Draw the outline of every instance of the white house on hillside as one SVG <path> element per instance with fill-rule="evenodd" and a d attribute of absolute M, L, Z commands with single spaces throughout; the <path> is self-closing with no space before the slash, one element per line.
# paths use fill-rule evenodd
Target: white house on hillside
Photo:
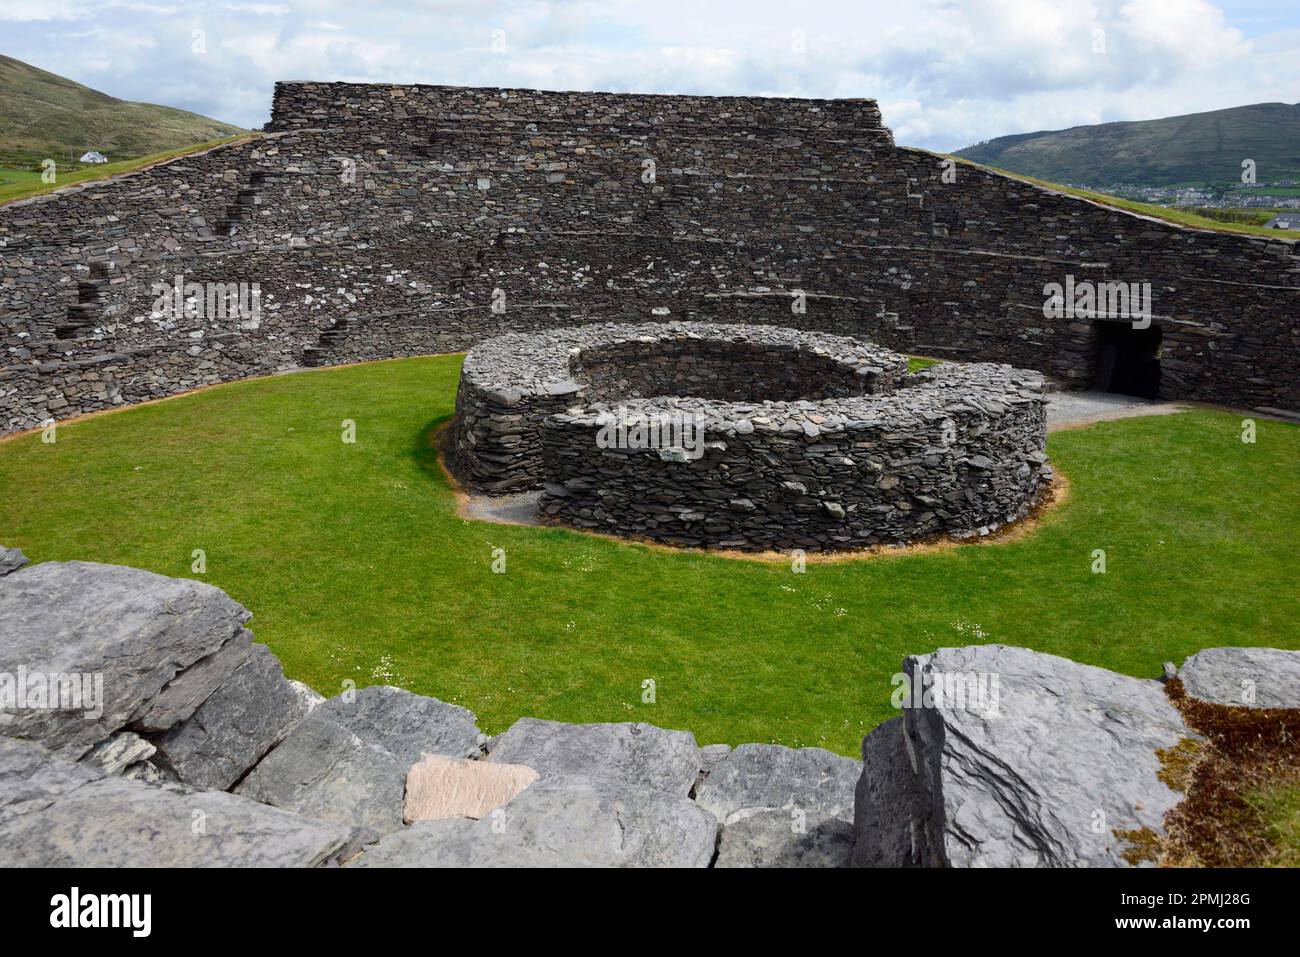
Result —
<path fill-rule="evenodd" d="M 87 152 L 80 158 L 80 162 L 85 163 L 92 163 L 99 164 L 108 162 L 107 158 L 101 153 L 92 150 Z"/>

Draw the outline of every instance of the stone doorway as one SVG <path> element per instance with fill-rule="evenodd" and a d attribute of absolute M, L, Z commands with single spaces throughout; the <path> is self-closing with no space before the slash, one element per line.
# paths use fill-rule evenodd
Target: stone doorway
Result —
<path fill-rule="evenodd" d="M 1095 387 L 1100 390 L 1151 399 L 1160 398 L 1161 369 L 1160 364 L 1161 326 L 1155 325 L 1141 329 L 1135 328 L 1128 322 L 1102 320 L 1095 323 L 1096 360 Z"/>

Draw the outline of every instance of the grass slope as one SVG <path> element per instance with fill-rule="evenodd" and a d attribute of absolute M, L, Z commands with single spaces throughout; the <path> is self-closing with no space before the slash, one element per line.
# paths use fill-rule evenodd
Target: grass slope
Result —
<path fill-rule="evenodd" d="M 0 150 L 44 156 L 63 160 L 71 149 L 77 158 L 88 150 L 98 150 L 111 160 L 136 158 L 244 133 L 241 128 L 190 112 L 164 106 L 120 100 L 67 79 L 0 54 Z"/>
<path fill-rule="evenodd" d="M 957 151 L 956 155 L 987 165 L 1055 182 L 1084 183 L 1096 186 L 1131 184 L 1158 186 L 1191 185 L 1239 185 L 1243 159 L 1255 159 L 1260 182 L 1300 178 L 1300 104 L 1264 103 L 1147 121 L 1119 122 L 1005 136 Z"/>
<path fill-rule="evenodd" d="M 133 171 L 184 155 L 208 149 L 221 144 L 234 142 L 246 137 L 236 136 L 136 158 L 96 165 L 72 164 L 71 171 L 65 171 L 63 164 L 58 164 L 56 182 L 48 185 L 42 181 L 40 172 L 28 169 L 11 169 L 0 166 L 0 204 L 50 192 L 74 184 L 105 179 Z"/>
<path fill-rule="evenodd" d="M 524 714 L 569 721 L 640 720 L 694 731 L 701 742 L 771 741 L 854 753 L 864 732 L 890 716 L 891 679 L 905 654 L 984 641 L 1021 645 L 1138 675 L 1155 675 L 1161 663 L 1213 645 L 1300 646 L 1293 577 L 1300 513 L 1300 428 L 1261 420 L 1256 445 L 1240 442 L 1240 416 L 1206 411 L 1106 423 L 1052 435 L 1049 452 L 1073 484 L 1072 495 L 1032 534 L 1013 542 L 810 566 L 797 575 L 788 566 L 661 550 L 554 530 L 462 521 L 425 436 L 452 413 L 460 359 L 433 356 L 243 382 L 62 426 L 53 446 L 30 434 L 0 445 L 0 543 L 22 547 L 33 560 L 99 560 L 211 581 L 253 610 L 255 634 L 281 657 L 288 673 L 331 695 L 345 681 L 397 684 L 470 707 L 493 734 Z M 191 575 L 192 551 L 206 550 L 207 574 Z M 1106 549 L 1108 573 L 1090 573 L 1096 548 Z M 496 547 L 506 549 L 507 573 L 490 572 Z M 642 681 L 656 680 L 657 703 L 642 704 Z M 358 443 L 341 442 L 343 419 L 356 422 Z"/>
<path fill-rule="evenodd" d="M 1145 203 L 1077 187 L 1068 186 L 1001 168 L 987 167 L 993 171 L 1042 188 L 1081 198 L 1129 212 L 1160 219 L 1178 225 L 1223 232 L 1262 236 L 1279 240 L 1299 238 L 1294 231 L 1266 228 L 1258 224 L 1271 218 L 1271 214 L 1256 221 L 1251 216 L 1242 216 L 1243 221 L 1228 221 L 1222 218 L 1223 211 L 1213 211 L 1208 215 L 1196 210 Z M 959 154 L 949 154 L 953 159 L 975 166 L 985 165 L 968 159 Z"/>

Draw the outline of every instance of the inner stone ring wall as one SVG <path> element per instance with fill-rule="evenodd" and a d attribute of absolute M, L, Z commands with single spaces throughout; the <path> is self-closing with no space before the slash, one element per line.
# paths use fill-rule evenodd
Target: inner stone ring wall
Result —
<path fill-rule="evenodd" d="M 452 466 L 470 489 L 496 494 L 542 487 L 541 510 L 549 521 L 685 546 L 826 550 L 911 541 L 940 534 L 962 537 L 987 533 L 1026 514 L 1051 480 L 1041 375 L 995 364 L 945 364 L 908 374 L 906 357 L 858 339 L 777 327 L 684 322 L 592 325 L 496 337 L 470 351 L 462 369 L 453 434 Z"/>

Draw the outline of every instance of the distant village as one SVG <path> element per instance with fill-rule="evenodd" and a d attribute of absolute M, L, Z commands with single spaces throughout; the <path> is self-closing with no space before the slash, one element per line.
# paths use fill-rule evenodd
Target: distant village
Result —
<path fill-rule="evenodd" d="M 1177 187 L 1126 185 L 1112 185 L 1104 188 L 1086 187 L 1124 198 L 1158 204 L 1185 207 L 1224 208 L 1300 209 L 1300 195 L 1276 195 L 1270 191 L 1286 188 L 1300 188 L 1300 180 L 1281 180 L 1274 183 L 1236 187 L 1221 186 Z"/>

